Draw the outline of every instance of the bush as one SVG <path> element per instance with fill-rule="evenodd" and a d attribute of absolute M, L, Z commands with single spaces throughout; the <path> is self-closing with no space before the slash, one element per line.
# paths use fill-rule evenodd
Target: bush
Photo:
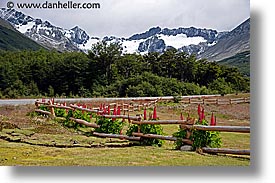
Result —
<path fill-rule="evenodd" d="M 45 111 L 49 111 L 48 107 L 45 105 L 41 105 L 40 104 L 39 109 Z"/>
<path fill-rule="evenodd" d="M 193 142 L 192 146 L 194 150 L 198 148 L 207 147 L 216 148 L 221 147 L 222 143 L 221 139 L 220 134 L 219 132 L 196 130 L 192 130 L 191 133 L 192 131 L 190 138 Z M 187 130 L 185 129 L 179 129 L 178 132 L 174 133 L 173 136 L 173 137 L 177 137 L 177 141 L 175 141 L 174 146 L 175 144 L 175 149 L 180 149 L 181 146 L 184 145 L 182 141 L 183 138 L 186 138 Z M 203 120 L 202 123 L 196 122 L 196 124 L 198 124 L 208 126 L 208 122 L 205 120 Z"/>
<path fill-rule="evenodd" d="M 87 126 L 77 123 L 69 119 L 72 117 L 77 119 L 81 119 L 86 121 L 88 122 L 92 121 L 90 120 L 90 116 L 93 115 L 86 112 L 83 112 L 78 110 L 72 111 L 74 110 L 69 110 L 67 115 L 65 114 L 64 114 L 66 118 L 65 122 L 64 120 L 64 125 L 71 128 L 77 129 L 79 127 L 86 128 Z"/>
<path fill-rule="evenodd" d="M 235 92 L 234 91 L 231 86 L 230 83 L 226 82 L 224 78 L 219 78 L 215 80 L 209 85 L 209 88 L 215 93 L 223 95 L 231 93 Z"/>
<path fill-rule="evenodd" d="M 177 132 L 173 133 L 173 134 L 172 136 L 177 138 L 177 139 L 174 143 L 175 149 L 180 149 L 180 148 L 183 144 L 182 139 L 186 138 L 187 132 L 186 130 L 182 130 L 180 127 Z"/>
<path fill-rule="evenodd" d="M 55 111 L 55 115 L 58 117 L 66 117 L 67 116 L 66 111 L 65 109 L 57 108 L 55 108 L 54 111 Z"/>
<path fill-rule="evenodd" d="M 193 142 L 193 145 L 192 145 L 194 149 L 205 147 L 207 147 L 216 148 L 221 147 L 222 143 L 221 141 L 220 132 L 214 131 L 215 132 L 211 131 L 193 130 L 192 133 L 191 137 L 190 137 Z M 201 125 L 203 125 L 208 126 L 208 122 L 205 120 L 204 119 L 201 123 Z M 200 124 L 198 121 L 196 124 Z"/>
<path fill-rule="evenodd" d="M 101 126 L 100 127 L 95 129 L 95 132 L 101 133 L 116 134 L 120 134 L 121 129 L 122 131 L 123 125 L 124 123 L 122 121 L 118 120 L 114 120 L 103 117 L 99 117 L 96 122 L 96 123 Z"/>
<path fill-rule="evenodd" d="M 163 135 L 163 129 L 160 125 L 142 124 L 140 127 L 140 132 L 146 134 L 152 134 Z M 161 147 L 163 145 L 164 141 L 164 140 L 157 139 L 147 138 L 142 137 L 140 141 L 141 143 L 141 145 L 148 145 L 150 146 L 155 145 Z M 138 125 L 136 125 L 134 124 L 129 127 L 126 133 L 128 136 L 132 136 L 133 131 L 134 132 L 138 132 Z"/>

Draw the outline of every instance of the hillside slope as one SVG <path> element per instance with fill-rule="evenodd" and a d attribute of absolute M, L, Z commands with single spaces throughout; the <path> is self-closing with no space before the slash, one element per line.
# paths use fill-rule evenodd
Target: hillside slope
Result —
<path fill-rule="evenodd" d="M 38 44 L 34 41 L 28 38 L 27 37 L 16 30 L 8 23 L 2 19 L 0 17 L 0 50 L 37 50 L 43 47 Z"/>
<path fill-rule="evenodd" d="M 247 19 L 247 20 L 228 33 L 221 37 L 214 46 L 210 47 L 207 48 L 203 53 L 198 56 L 201 58 L 207 58 L 208 60 L 215 61 L 219 61 L 223 59 L 231 57 L 239 53 L 250 50 L 250 19 Z"/>
<path fill-rule="evenodd" d="M 218 62 L 217 63 L 221 65 L 226 65 L 232 67 L 237 67 L 241 73 L 242 73 L 246 76 L 250 76 L 250 51 L 245 51 L 240 53 L 239 53 L 233 56 L 222 60 Z"/>

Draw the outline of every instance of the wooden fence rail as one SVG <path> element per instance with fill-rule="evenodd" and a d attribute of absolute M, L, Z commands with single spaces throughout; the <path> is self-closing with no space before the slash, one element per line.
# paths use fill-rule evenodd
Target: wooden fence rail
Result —
<path fill-rule="evenodd" d="M 93 132 L 93 135 L 101 137 L 114 138 L 125 139 L 127 140 L 140 141 L 140 137 L 135 137 L 124 135 L 115 134 L 111 134 L 103 133 Z"/>
<path fill-rule="evenodd" d="M 246 103 L 250 103 L 250 99 L 249 97 L 245 98 L 233 98 L 227 99 L 211 98 L 197 98 L 191 97 L 193 98 L 189 98 L 181 100 L 180 103 L 189 104 L 215 104 L 222 105 L 235 104 Z"/>
<path fill-rule="evenodd" d="M 189 120 L 142 120 L 141 116 L 117 115 L 111 115 L 103 114 L 103 111 L 100 111 L 99 108 L 95 109 L 95 108 L 91 109 L 82 107 L 72 104 L 69 106 L 63 106 L 59 104 L 55 104 L 44 102 L 36 101 L 37 108 L 41 104 L 47 106 L 51 111 L 44 111 L 39 109 L 35 109 L 35 112 L 41 113 L 46 115 L 50 115 L 54 116 L 54 108 L 61 108 L 71 110 L 78 110 L 95 113 L 100 115 L 106 118 L 113 118 L 128 119 L 128 122 L 134 124 L 138 124 L 138 132 L 133 132 L 132 134 L 133 136 L 122 135 L 101 133 L 93 132 L 93 135 L 100 137 L 115 138 L 125 139 L 130 140 L 139 141 L 141 137 L 146 138 L 152 138 L 173 141 L 179 140 L 176 137 L 159 135 L 155 134 L 148 134 L 140 133 L 140 125 L 145 124 L 156 124 L 160 125 L 175 124 L 180 125 L 181 128 L 187 129 L 187 137 L 181 140 L 186 144 L 192 145 L 193 142 L 189 139 L 192 129 L 200 130 L 205 131 L 213 131 L 243 133 L 250 133 L 250 126 L 213 126 L 195 125 L 193 120 L 187 119 Z M 233 154 L 246 155 L 250 155 L 250 150 L 233 149 L 217 148 L 208 148 L 206 147 L 201 150 L 206 153 L 214 153 Z M 94 123 L 89 122 L 81 119 L 70 118 L 70 120 L 83 125 L 94 128 L 98 128 L 101 126 Z M 229 101 L 230 103 L 235 102 L 240 100 L 234 99 Z M 248 99 L 241 99 L 247 103 Z M 112 103 L 112 106 L 117 106 L 118 104 Z M 189 99 L 190 103 L 193 102 Z M 213 99 L 207 99 L 210 100 L 215 100 Z M 122 106 L 126 104 L 122 104 Z"/>
<path fill-rule="evenodd" d="M 91 123 L 81 119 L 77 119 L 70 117 L 72 118 L 68 118 L 71 120 L 77 123 L 82 124 L 89 127 L 95 128 L 99 128 L 101 126 L 94 123 Z"/>
<path fill-rule="evenodd" d="M 159 124 L 163 125 L 168 124 L 193 124 L 189 121 L 185 120 L 155 120 L 157 121 L 143 120 L 144 121 L 138 120 L 140 121 L 134 121 L 131 123 L 140 125 L 143 124 L 150 124 L 154 125 Z"/>
<path fill-rule="evenodd" d="M 250 133 L 250 127 L 248 126 L 209 126 L 197 125 L 189 126 L 191 125 L 187 126 L 186 124 L 187 127 L 192 128 L 197 130 L 206 131 L 214 131 L 227 132 L 231 132 L 246 133 Z"/>
<path fill-rule="evenodd" d="M 110 112 L 114 111 L 114 107 L 121 107 L 121 109 L 120 109 L 122 113 L 127 112 L 140 111 L 145 107 L 154 107 L 157 103 L 159 99 L 157 99 L 150 102 L 142 104 L 143 105 L 139 104 L 119 103 L 111 103 L 105 106 L 105 109 L 109 109 L 107 108 L 110 107 Z M 63 104 L 51 103 L 51 100 L 47 101 L 49 102 L 44 102 L 37 100 L 35 103 L 36 106 L 43 105 L 48 106 L 46 107 L 60 108 L 67 109 L 69 110 L 73 108 L 74 109 L 82 110 L 84 111 L 96 113 L 103 113 L 103 111 L 99 109 L 101 108 L 99 107 L 89 108 L 81 106 L 79 106 L 76 104 L 71 104 L 68 106 L 64 106 Z"/>
<path fill-rule="evenodd" d="M 243 150 L 237 149 L 221 148 L 210 148 L 204 147 L 202 148 L 203 152 L 208 153 L 216 153 L 229 154 L 244 155 L 250 155 L 250 150 Z"/>

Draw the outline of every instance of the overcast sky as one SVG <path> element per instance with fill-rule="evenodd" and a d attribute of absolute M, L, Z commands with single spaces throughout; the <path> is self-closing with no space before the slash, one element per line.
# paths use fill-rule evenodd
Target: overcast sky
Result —
<path fill-rule="evenodd" d="M 208 28 L 215 29 L 219 31 L 231 30 L 246 19 L 250 17 L 250 4 L 249 0 L 71 0 L 74 2 L 85 2 L 100 3 L 100 9 L 95 9 L 85 10 L 81 9 L 75 10 L 31 9 L 16 9 L 25 13 L 35 18 L 40 18 L 43 20 L 47 20 L 57 26 L 69 29 L 77 25 L 86 31 L 89 35 L 101 37 L 106 35 L 110 36 L 111 35 L 122 37 L 128 37 L 134 34 L 143 32 L 154 26 L 159 26 L 162 28 L 168 28 L 189 27 L 193 26 L 199 28 Z M 44 2 L 47 0 L 11 0 L 15 3 L 20 2 Z M 9 0 L 1 0 L 1 6 L 6 8 L 6 5 Z M 48 0 L 48 2 L 57 2 L 58 0 Z M 68 0 L 59 0 L 61 2 L 68 2 Z"/>

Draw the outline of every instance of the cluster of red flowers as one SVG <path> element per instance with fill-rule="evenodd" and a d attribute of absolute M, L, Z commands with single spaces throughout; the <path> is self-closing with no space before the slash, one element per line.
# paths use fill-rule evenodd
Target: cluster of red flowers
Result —
<path fill-rule="evenodd" d="M 153 115 L 149 117 L 150 119 L 157 120 L 157 116 L 156 105 L 153 110 Z M 144 121 L 145 120 L 147 120 L 147 111 L 145 107 L 143 114 Z"/>
<path fill-rule="evenodd" d="M 204 108 L 200 106 L 202 105 L 198 104 L 198 108 L 197 109 L 200 123 L 201 122 L 206 119 L 205 118 Z M 210 126 L 216 126 L 216 117 L 215 117 L 213 112 L 212 111 L 211 117 Z"/>

